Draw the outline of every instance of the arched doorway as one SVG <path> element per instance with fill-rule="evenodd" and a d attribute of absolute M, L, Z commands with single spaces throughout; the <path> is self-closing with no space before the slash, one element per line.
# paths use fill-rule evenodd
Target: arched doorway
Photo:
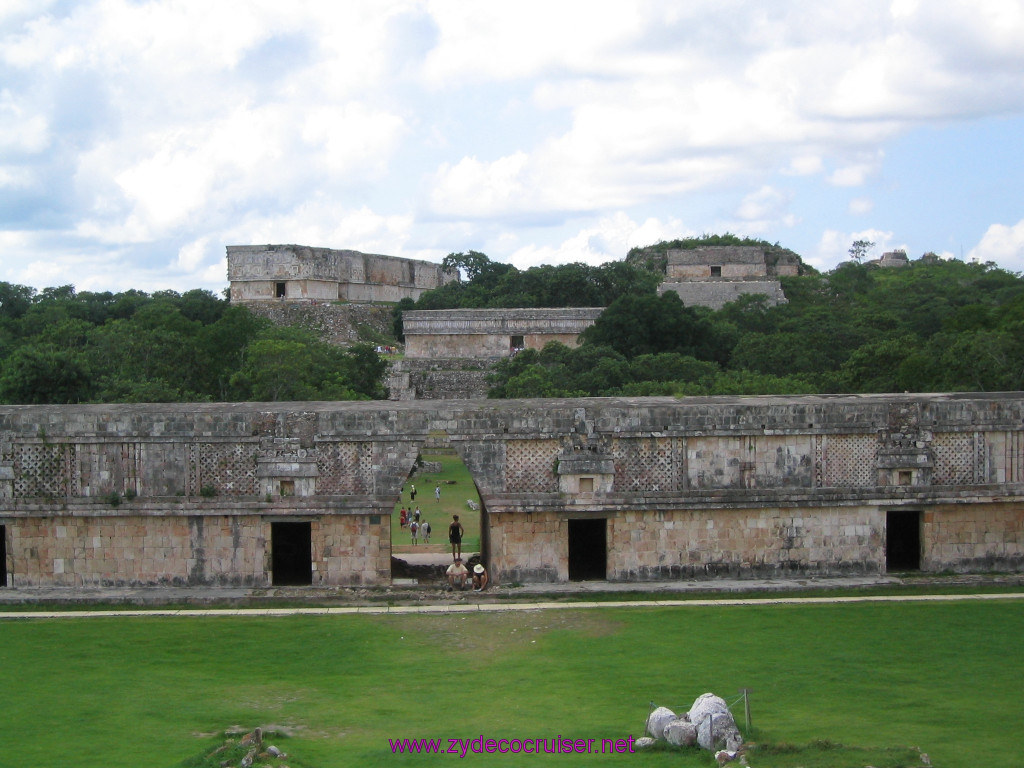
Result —
<path fill-rule="evenodd" d="M 441 429 L 430 433 L 409 473 L 394 507 L 391 522 L 392 577 L 395 582 L 406 579 L 439 580 L 453 558 L 448 532 L 456 514 L 464 530 L 461 552 L 464 561 L 485 552 L 481 503 L 480 495 L 470 471 L 451 445 L 447 434 Z M 417 537 L 412 537 L 411 522 L 418 522 Z M 429 539 L 423 533 L 424 523 L 430 527 Z M 403 509 L 407 523 L 402 524 Z"/>

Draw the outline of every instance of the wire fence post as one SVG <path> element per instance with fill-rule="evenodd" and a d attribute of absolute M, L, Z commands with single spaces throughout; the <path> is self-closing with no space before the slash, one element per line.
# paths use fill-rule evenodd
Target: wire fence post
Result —
<path fill-rule="evenodd" d="M 749 694 L 753 691 L 748 688 L 743 688 L 740 692 L 743 696 L 745 719 L 745 725 L 748 732 L 751 730 L 751 712 Z"/>

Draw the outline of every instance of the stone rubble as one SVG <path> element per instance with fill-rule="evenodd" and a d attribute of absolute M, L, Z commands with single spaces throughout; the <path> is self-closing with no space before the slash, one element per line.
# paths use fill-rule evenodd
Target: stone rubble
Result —
<path fill-rule="evenodd" d="M 698 696 L 687 713 L 678 715 L 666 707 L 658 707 L 651 712 L 646 723 L 646 736 L 637 742 L 638 749 L 648 747 L 661 740 L 678 747 L 695 746 L 713 752 L 720 765 L 742 756 L 743 738 L 725 701 L 711 692 Z"/>

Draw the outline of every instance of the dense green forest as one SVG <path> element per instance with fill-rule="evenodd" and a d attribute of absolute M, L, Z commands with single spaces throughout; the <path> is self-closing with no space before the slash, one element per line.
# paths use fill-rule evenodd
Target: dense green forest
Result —
<path fill-rule="evenodd" d="M 762 298 L 748 295 L 718 311 L 684 306 L 674 292 L 658 296 L 660 260 L 667 248 L 707 244 L 759 244 L 785 259 L 796 255 L 776 245 L 725 235 L 675 241 L 632 251 L 625 261 L 594 267 L 582 264 L 536 267 L 522 271 L 475 251 L 449 254 L 444 265 L 461 270 L 464 279 L 395 306 L 395 336 L 401 338 L 401 312 L 411 308 L 608 306 L 575 350 L 554 343 L 543 350 L 527 350 L 498 364 L 492 379 L 491 397 L 555 397 L 589 395 L 681 395 L 923 391 L 991 391 L 1024 389 L 1024 278 L 991 265 L 939 259 L 929 254 L 899 269 L 849 262 L 823 275 L 801 265 L 799 276 L 781 279 L 789 303 L 771 308 Z M 278 327 L 206 291 L 170 292 L 78 293 L 70 286 L 36 290 L 0 282 L 0 403 L 49 403 L 282 400 L 383 398 L 386 364 L 368 344 L 341 349 L 322 342 L 305 330 Z"/>
<path fill-rule="evenodd" d="M 903 268 L 881 269 L 873 265 L 848 262 L 827 273 L 781 278 L 788 303 L 770 308 L 761 297 L 745 296 L 717 311 L 684 306 L 674 293 L 623 296 L 616 299 L 583 336 L 579 349 L 550 344 L 542 351 L 528 350 L 500 363 L 493 379 L 492 397 L 560 397 L 586 395 L 658 395 L 853 393 L 905 391 L 1000 391 L 1024 389 L 1024 278 L 991 265 L 946 261 L 927 256 Z"/>
<path fill-rule="evenodd" d="M 70 285 L 37 292 L 29 287 L 0 282 L 0 402 L 15 404 L 49 403 L 360 399 L 384 398 L 382 383 L 386 365 L 369 345 L 358 345 L 345 350 L 320 342 L 306 330 L 277 327 L 205 291 L 142 293 L 78 293 Z"/>

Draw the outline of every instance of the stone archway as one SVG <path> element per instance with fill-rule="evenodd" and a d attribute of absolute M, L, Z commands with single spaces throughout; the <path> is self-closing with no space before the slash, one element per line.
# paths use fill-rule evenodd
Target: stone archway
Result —
<path fill-rule="evenodd" d="M 465 561 L 474 555 L 486 557 L 484 543 L 487 537 L 482 511 L 483 504 L 473 475 L 453 445 L 446 431 L 440 428 L 429 432 L 420 447 L 415 463 L 411 466 L 394 507 L 390 529 L 392 538 L 392 579 L 436 580 L 443 577 L 443 571 L 452 560 L 452 548 L 448 537 L 449 526 L 456 514 L 465 531 L 461 554 Z M 413 538 L 411 528 L 413 521 L 418 525 L 417 536 Z M 424 534 L 423 525 L 429 525 L 429 538 Z M 406 524 L 402 524 L 403 510 L 406 514 Z"/>

